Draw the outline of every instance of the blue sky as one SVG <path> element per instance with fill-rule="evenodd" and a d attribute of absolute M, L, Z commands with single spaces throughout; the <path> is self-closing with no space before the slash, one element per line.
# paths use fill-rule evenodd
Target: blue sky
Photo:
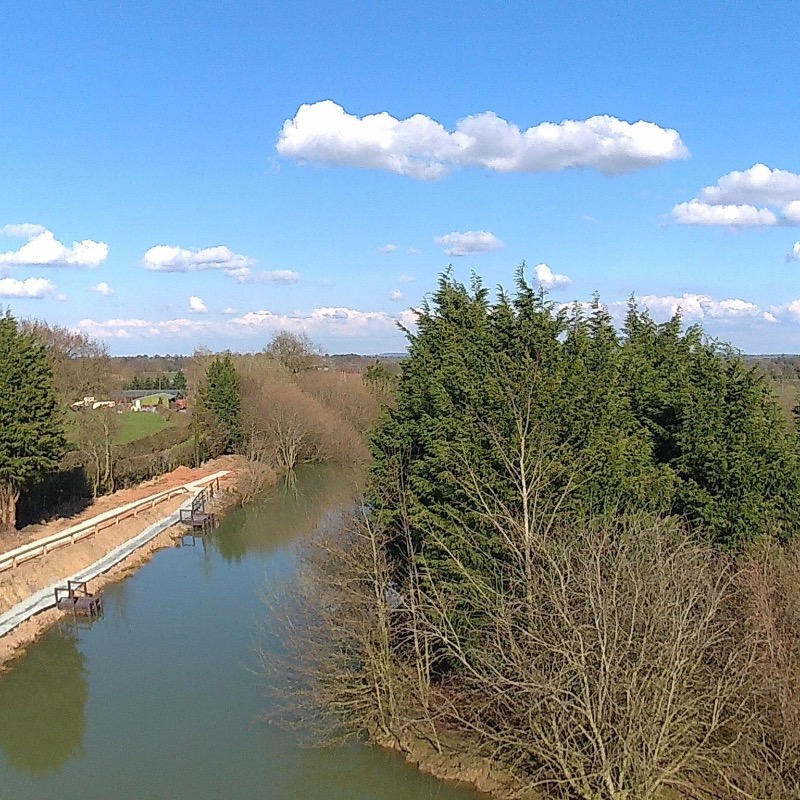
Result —
<path fill-rule="evenodd" d="M 190 352 L 197 346 L 259 350 L 279 328 L 306 332 L 330 352 L 395 352 L 405 344 L 395 322 L 413 323 L 412 311 L 450 263 L 459 279 L 477 271 L 488 286 L 511 285 L 514 268 L 525 259 L 531 282 L 546 285 L 556 301 L 588 300 L 596 290 L 615 314 L 632 291 L 661 319 L 680 304 L 687 319 L 748 352 L 800 352 L 800 114 L 796 33 L 800 12 L 794 2 L 460 2 L 101 2 L 61 3 L 5 2 L 0 17 L 0 301 L 20 317 L 32 316 L 79 329 L 106 341 L 114 354 Z"/>

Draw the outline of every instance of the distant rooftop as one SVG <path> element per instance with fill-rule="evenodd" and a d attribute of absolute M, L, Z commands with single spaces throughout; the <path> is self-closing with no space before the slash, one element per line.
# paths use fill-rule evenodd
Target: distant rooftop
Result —
<path fill-rule="evenodd" d="M 180 394 L 180 392 L 171 390 L 122 390 L 120 393 L 121 396 L 132 400 L 150 396 L 165 397 L 169 399 L 176 399 Z"/>

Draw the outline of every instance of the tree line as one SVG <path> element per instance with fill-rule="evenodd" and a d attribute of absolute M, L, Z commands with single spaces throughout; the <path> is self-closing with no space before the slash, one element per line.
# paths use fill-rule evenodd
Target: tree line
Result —
<path fill-rule="evenodd" d="M 52 511 L 60 503 L 91 498 L 183 464 L 192 466 L 225 453 L 245 456 L 250 485 L 242 499 L 251 499 L 278 475 L 306 462 L 325 461 L 361 462 L 367 459 L 366 434 L 390 385 L 377 362 L 365 381 L 359 373 L 330 370 L 324 363 L 321 351 L 307 336 L 278 331 L 261 353 L 251 355 L 215 354 L 201 347 L 190 357 L 111 359 L 105 346 L 82 334 L 34 320 L 17 320 L 7 311 L 0 320 L 0 528 L 14 528 L 21 492 L 26 521 Z M 129 387 L 178 389 L 189 397 L 189 413 L 175 416 L 170 427 L 131 444 L 117 444 L 122 419 L 115 409 L 70 411 L 73 400 L 89 395 L 105 398 L 124 383 L 130 366 L 138 370 L 126 379 Z"/>
<path fill-rule="evenodd" d="M 677 315 L 660 325 L 632 299 L 620 332 L 600 301 L 563 308 L 526 282 L 520 268 L 514 294 L 503 291 L 493 300 L 477 278 L 467 287 L 446 273 L 421 309 L 391 407 L 387 405 L 371 437 L 373 467 L 362 514 L 343 534 L 325 533 L 303 556 L 298 580 L 283 600 L 286 649 L 280 656 L 264 655 L 264 666 L 290 721 L 337 739 L 362 734 L 417 754 L 421 744 L 438 754 L 456 752 L 457 760 L 484 759 L 512 780 L 508 791 L 582 800 L 796 797 L 800 784 L 800 585 L 798 444 L 763 373 Z"/>

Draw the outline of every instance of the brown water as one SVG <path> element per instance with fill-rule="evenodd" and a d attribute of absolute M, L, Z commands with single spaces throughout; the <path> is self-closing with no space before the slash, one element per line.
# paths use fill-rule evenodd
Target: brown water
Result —
<path fill-rule="evenodd" d="M 253 651 L 258 626 L 270 624 L 259 596 L 266 582 L 290 579 L 294 564 L 292 543 L 340 512 L 349 495 L 353 477 L 335 468 L 310 468 L 301 472 L 294 490 L 280 490 L 265 503 L 231 513 L 215 533 L 193 546 L 164 550 L 129 579 L 105 591 L 105 617 L 87 630 L 64 624 L 51 630 L 0 679 L 0 799 L 5 800 L 241 800 L 260 797 L 278 800 L 477 800 L 476 794 L 420 774 L 394 753 L 357 745 L 329 750 L 301 748 L 291 734 L 260 721 L 269 709 L 250 667 L 256 666 Z"/>

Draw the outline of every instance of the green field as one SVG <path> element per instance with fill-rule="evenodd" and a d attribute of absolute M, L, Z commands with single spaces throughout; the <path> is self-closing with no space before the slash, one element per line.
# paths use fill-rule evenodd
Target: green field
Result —
<path fill-rule="evenodd" d="M 120 415 L 120 429 L 114 440 L 114 444 L 123 445 L 138 440 L 162 430 L 169 424 L 160 414 L 147 412 L 126 412 Z"/>

